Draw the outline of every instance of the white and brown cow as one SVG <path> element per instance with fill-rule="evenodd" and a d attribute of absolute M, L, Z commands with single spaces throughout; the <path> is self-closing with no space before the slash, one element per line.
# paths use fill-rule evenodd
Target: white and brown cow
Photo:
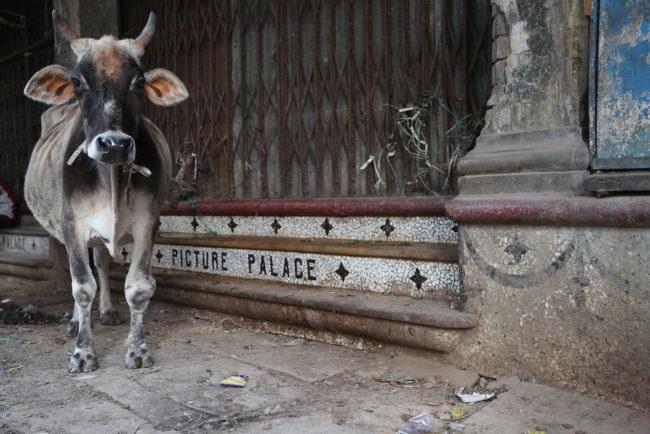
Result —
<path fill-rule="evenodd" d="M 90 311 L 97 287 L 89 262 L 89 247 L 93 247 L 100 289 L 100 321 L 108 325 L 119 321 L 111 304 L 107 268 L 109 255 L 115 256 L 119 246 L 132 240 L 134 248 L 125 284 L 125 296 L 130 308 L 131 320 L 124 365 L 128 368 L 153 366 L 153 359 L 146 346 L 143 329 L 143 315 L 156 286 L 150 270 L 152 247 L 161 203 L 167 195 L 172 171 L 170 149 L 159 129 L 148 119 L 141 115 L 141 104 L 145 98 L 157 105 L 169 106 L 179 103 L 189 97 L 186 88 L 176 76 L 163 68 L 143 72 L 141 58 L 155 31 L 155 17 L 153 12 L 139 38 L 119 40 L 107 35 L 99 39 L 79 38 L 54 10 L 52 15 L 56 27 L 69 43 L 78 60 L 72 69 L 53 64 L 37 72 L 26 85 L 25 94 L 32 99 L 52 105 L 43 115 L 41 137 L 34 149 L 26 175 L 25 199 L 37 220 L 56 238 L 65 244 L 68 253 L 75 309 L 74 321 L 79 321 L 74 352 L 69 361 L 69 370 L 75 372 L 95 370 L 98 366 L 92 338 Z"/>

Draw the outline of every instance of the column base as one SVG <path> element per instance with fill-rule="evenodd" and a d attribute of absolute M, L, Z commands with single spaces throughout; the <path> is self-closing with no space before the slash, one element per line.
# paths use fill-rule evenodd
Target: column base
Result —
<path fill-rule="evenodd" d="M 476 147 L 461 160 L 458 166 L 460 194 L 531 193 L 566 192 L 576 194 L 585 193 L 584 182 L 588 175 L 587 169 L 590 161 L 590 155 L 586 145 L 577 129 L 559 129 L 483 136 L 478 138 Z"/>

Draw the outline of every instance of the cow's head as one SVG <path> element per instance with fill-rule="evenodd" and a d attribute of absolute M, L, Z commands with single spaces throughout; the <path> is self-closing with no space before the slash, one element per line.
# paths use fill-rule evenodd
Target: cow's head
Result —
<path fill-rule="evenodd" d="M 51 65 L 40 70 L 29 80 L 24 91 L 27 96 L 35 100 L 53 105 L 64 104 L 76 98 L 80 105 L 88 156 L 104 164 L 120 164 L 134 161 L 136 151 L 134 138 L 138 130 L 140 118 L 140 101 L 143 95 L 156 105 L 169 106 L 179 103 L 188 97 L 187 88 L 175 75 L 164 69 L 156 69 L 144 72 L 140 60 L 147 45 L 155 33 L 155 16 L 152 12 L 144 29 L 136 39 L 117 40 L 111 36 L 105 36 L 99 39 L 79 38 L 55 10 L 52 15 L 55 26 L 70 45 L 78 60 L 71 70 L 58 65 Z"/>

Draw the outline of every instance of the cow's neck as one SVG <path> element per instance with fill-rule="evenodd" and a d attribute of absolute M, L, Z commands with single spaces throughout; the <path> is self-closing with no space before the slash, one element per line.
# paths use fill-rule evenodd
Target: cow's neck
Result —
<path fill-rule="evenodd" d="M 119 239 L 122 235 L 120 229 L 120 214 L 126 210 L 125 191 L 128 184 L 128 175 L 123 169 L 123 165 L 115 166 L 111 166 L 97 165 L 96 168 L 99 179 L 99 186 L 107 193 L 109 200 L 106 205 L 112 224 L 112 229 L 108 240 L 109 250 L 114 250 L 118 245 Z M 111 251 L 111 254 L 115 253 Z"/>
<path fill-rule="evenodd" d="M 109 174 L 110 178 L 110 192 L 111 212 L 113 224 L 112 237 L 111 242 L 112 246 L 117 246 L 119 240 L 117 239 L 118 235 L 118 227 L 119 215 L 122 199 L 124 195 L 121 188 L 122 184 L 124 189 L 128 188 L 128 181 L 122 180 L 121 177 L 123 171 L 121 166 L 111 166 Z"/>

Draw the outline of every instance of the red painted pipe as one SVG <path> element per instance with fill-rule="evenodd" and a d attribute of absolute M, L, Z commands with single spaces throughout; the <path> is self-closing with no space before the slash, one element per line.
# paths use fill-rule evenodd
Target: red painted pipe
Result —
<path fill-rule="evenodd" d="M 650 227 L 650 197 L 632 197 L 628 196 L 615 198 L 567 197 L 511 198 L 463 198 L 459 197 L 445 203 L 446 215 L 458 223 L 473 224 L 534 225 L 569 226 L 641 227 Z"/>
<path fill-rule="evenodd" d="M 445 203 L 451 198 L 447 196 L 435 196 L 426 197 L 418 196 L 412 197 L 354 198 L 312 198 L 290 199 L 257 199 L 235 200 L 208 200 L 198 201 L 194 206 L 186 202 L 181 202 L 175 207 L 166 204 L 160 212 L 164 215 L 193 215 L 197 214 L 208 215 L 243 216 L 327 216 L 331 217 L 352 216 L 445 216 Z"/>

